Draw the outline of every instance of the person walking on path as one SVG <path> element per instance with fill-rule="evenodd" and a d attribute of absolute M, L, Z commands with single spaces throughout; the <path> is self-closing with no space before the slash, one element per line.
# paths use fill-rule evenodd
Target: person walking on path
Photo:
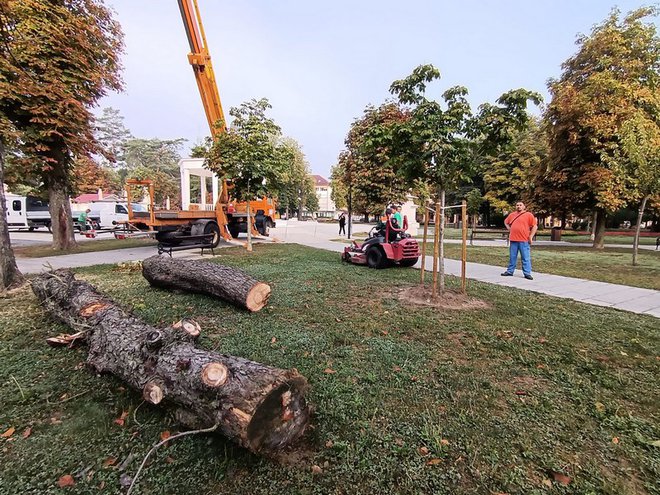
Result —
<path fill-rule="evenodd" d="M 346 217 L 344 213 L 343 212 L 340 214 L 339 221 L 339 235 L 346 234 L 345 228 L 346 222 Z"/>
<path fill-rule="evenodd" d="M 500 275 L 505 276 L 513 276 L 516 266 L 518 254 L 519 252 L 521 257 L 522 269 L 525 279 L 533 280 L 532 274 L 531 257 L 530 248 L 533 238 L 537 231 L 537 221 L 535 217 L 531 212 L 527 211 L 525 205 L 521 200 L 516 203 L 516 211 L 509 214 L 505 220 L 505 226 L 509 232 L 509 264 L 505 272 Z"/>

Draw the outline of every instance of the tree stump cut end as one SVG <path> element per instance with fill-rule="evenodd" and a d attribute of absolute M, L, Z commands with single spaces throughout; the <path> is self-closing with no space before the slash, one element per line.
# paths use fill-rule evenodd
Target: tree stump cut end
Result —
<path fill-rule="evenodd" d="M 261 282 L 259 282 L 251 288 L 247 295 L 246 302 L 246 306 L 249 311 L 254 312 L 258 311 L 264 307 L 267 303 L 271 293 L 271 289 L 269 285 Z"/>
<path fill-rule="evenodd" d="M 224 385 L 228 378 L 228 369 L 224 364 L 216 362 L 206 364 L 202 370 L 202 380 L 204 384 L 210 387 L 220 387 Z"/>
<path fill-rule="evenodd" d="M 310 416 L 310 409 L 305 399 L 305 394 L 309 386 L 303 377 L 296 375 L 272 391 L 255 410 L 247 430 L 248 442 L 251 449 L 256 452 L 263 451 L 275 451 L 293 442 L 303 434 L 309 422 Z"/>

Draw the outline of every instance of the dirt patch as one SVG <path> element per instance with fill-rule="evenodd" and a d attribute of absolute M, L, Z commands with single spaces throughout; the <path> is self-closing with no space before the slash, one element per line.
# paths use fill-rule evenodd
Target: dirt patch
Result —
<path fill-rule="evenodd" d="M 401 289 L 398 293 L 398 299 L 405 303 L 418 306 L 429 307 L 452 310 L 463 310 L 486 309 L 492 307 L 488 302 L 464 294 L 449 290 L 446 290 L 443 294 L 438 296 L 435 300 L 432 297 L 431 288 L 418 286 Z"/>

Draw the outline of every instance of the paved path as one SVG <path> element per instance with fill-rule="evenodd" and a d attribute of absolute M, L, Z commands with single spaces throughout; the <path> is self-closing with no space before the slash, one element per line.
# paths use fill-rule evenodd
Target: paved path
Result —
<path fill-rule="evenodd" d="M 502 267 L 473 263 L 467 263 L 467 275 L 469 279 L 536 292 L 562 298 L 567 298 L 586 303 L 654 316 L 660 318 L 660 291 L 540 273 L 535 272 L 533 281 L 525 280 L 519 272 L 513 277 L 501 277 Z M 151 246 L 99 252 L 41 258 L 20 258 L 16 260 L 22 273 L 35 273 L 53 268 L 76 267 L 118 262 L 142 260 L 155 254 L 155 247 Z M 324 224 L 313 222 L 278 222 L 278 228 L 271 231 L 271 237 L 281 242 L 294 243 L 336 252 L 341 252 L 347 244 L 329 240 L 337 237 L 337 224 Z M 446 274 L 460 276 L 460 261 L 445 259 Z M 174 257 L 191 258 L 201 258 L 198 250 L 174 252 Z M 506 241 L 479 240 L 474 243 L 480 245 L 502 246 Z M 353 232 L 367 232 L 372 226 L 356 224 Z M 425 269 L 430 271 L 432 264 L 432 256 L 427 256 L 425 260 Z M 454 240 L 447 242 L 460 242 Z"/>

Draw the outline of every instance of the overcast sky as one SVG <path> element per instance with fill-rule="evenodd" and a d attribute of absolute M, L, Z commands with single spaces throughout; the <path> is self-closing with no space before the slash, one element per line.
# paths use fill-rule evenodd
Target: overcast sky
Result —
<path fill-rule="evenodd" d="M 419 64 L 431 63 L 441 70 L 442 79 L 428 90 L 437 97 L 447 88 L 456 85 L 467 86 L 473 108 L 484 102 L 492 102 L 505 91 L 521 87 L 540 92 L 547 98 L 546 81 L 560 75 L 560 64 L 576 51 L 576 34 L 590 32 L 593 25 L 603 21 L 615 5 L 625 13 L 650 2 L 620 0 L 615 3 L 608 0 L 398 0 L 339 0 L 325 1 L 281 0 L 198 0 L 224 110 L 253 98 L 268 97 L 273 107 L 271 115 L 287 135 L 300 142 L 314 173 L 328 176 L 352 121 L 361 115 L 367 104 L 379 104 L 389 97 L 388 89 L 393 80 L 404 78 Z M 190 140 L 183 153 L 209 133 L 194 77 L 187 60 L 189 48 L 176 0 L 105 0 L 113 8 L 125 34 L 126 53 L 123 58 L 125 93 L 109 95 L 100 105 L 118 108 L 135 137 L 168 139 L 182 137 Z"/>

